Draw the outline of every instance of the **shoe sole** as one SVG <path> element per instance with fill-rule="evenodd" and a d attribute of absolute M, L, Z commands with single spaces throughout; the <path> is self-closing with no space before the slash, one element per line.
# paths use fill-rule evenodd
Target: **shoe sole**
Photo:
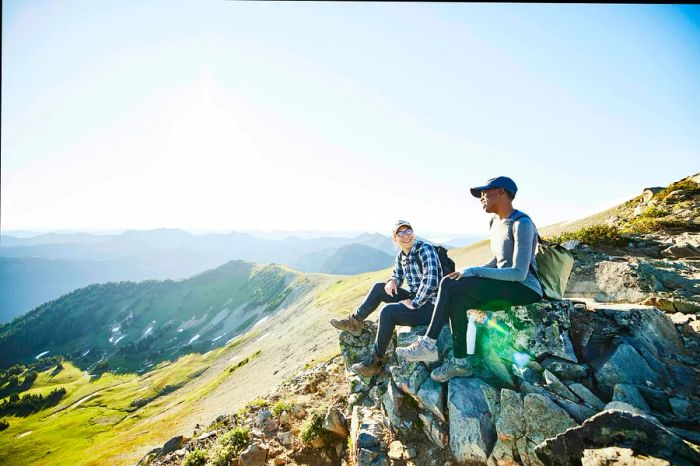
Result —
<path fill-rule="evenodd" d="M 439 355 L 437 354 L 433 357 L 427 357 L 419 358 L 413 357 L 406 355 L 402 352 L 397 349 L 396 351 L 396 355 L 409 362 L 435 362 L 439 360 Z"/>
<path fill-rule="evenodd" d="M 444 379 L 434 376 L 431 372 L 430 376 L 433 381 L 440 383 L 445 383 L 454 378 L 461 377 L 470 377 L 474 374 L 471 372 L 467 373 L 469 374 L 454 375 L 448 378 L 443 380 Z"/>

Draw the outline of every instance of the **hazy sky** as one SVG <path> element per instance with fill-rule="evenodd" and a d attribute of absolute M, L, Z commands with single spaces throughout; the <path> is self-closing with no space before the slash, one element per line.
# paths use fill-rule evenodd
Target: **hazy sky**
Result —
<path fill-rule="evenodd" d="M 202 230 L 282 229 L 287 230 L 362 230 L 386 232 L 396 218 L 407 218 L 419 230 L 465 233 L 487 231 L 487 219 L 467 189 L 497 175 L 510 175 L 521 187 L 515 203 L 540 225 L 580 217 L 651 186 L 664 185 L 700 170 L 700 7 L 694 6 L 590 5 L 300 3 L 204 1 L 5 0 L 2 13 L 2 231 L 21 229 L 103 230 L 168 227 Z"/>

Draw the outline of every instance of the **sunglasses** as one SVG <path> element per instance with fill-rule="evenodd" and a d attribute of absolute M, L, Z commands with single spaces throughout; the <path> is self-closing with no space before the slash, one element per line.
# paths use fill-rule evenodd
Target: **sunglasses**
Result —
<path fill-rule="evenodd" d="M 401 231 L 397 231 L 396 235 L 402 238 L 406 235 L 410 235 L 413 234 L 413 230 L 409 228 Z"/>

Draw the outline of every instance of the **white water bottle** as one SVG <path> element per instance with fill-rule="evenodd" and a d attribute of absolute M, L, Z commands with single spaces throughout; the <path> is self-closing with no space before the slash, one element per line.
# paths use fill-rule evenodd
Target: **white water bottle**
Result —
<path fill-rule="evenodd" d="M 475 352 L 476 333 L 475 316 L 470 314 L 467 329 L 467 334 L 466 338 L 467 344 L 467 354 L 472 356 Z"/>

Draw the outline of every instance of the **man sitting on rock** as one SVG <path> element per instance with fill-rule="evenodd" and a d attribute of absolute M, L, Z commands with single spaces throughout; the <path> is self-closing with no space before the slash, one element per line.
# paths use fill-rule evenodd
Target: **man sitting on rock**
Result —
<path fill-rule="evenodd" d="M 481 200 L 482 208 L 488 213 L 496 214 L 491 221 L 491 250 L 495 257 L 482 267 L 469 267 L 449 274 L 441 281 L 437 300 L 430 325 L 425 335 L 409 346 L 396 348 L 396 354 L 408 361 L 435 361 L 438 356 L 436 340 L 443 326 L 450 319 L 455 356 L 431 372 L 432 379 L 439 382 L 445 382 L 454 377 L 471 375 L 471 366 L 466 347 L 467 321 L 467 309 L 501 309 L 516 305 L 524 305 L 542 300 L 542 288 L 536 274 L 537 267 L 535 255 L 538 238 L 536 227 L 529 217 L 513 208 L 512 202 L 517 191 L 516 185 L 511 178 L 501 176 L 488 180 L 485 185 L 471 189 L 471 194 Z"/>
<path fill-rule="evenodd" d="M 430 323 L 436 298 L 438 286 L 443 275 L 438 255 L 433 245 L 416 239 L 415 234 L 409 222 L 400 220 L 393 226 L 392 239 L 399 248 L 396 258 L 392 276 L 389 281 L 376 283 L 357 310 L 345 319 L 330 321 L 333 326 L 357 336 L 361 335 L 364 320 L 382 303 L 389 303 L 381 311 L 376 338 L 371 355 L 366 361 L 352 365 L 350 370 L 362 376 L 371 377 L 381 372 L 383 358 L 394 331 L 396 325 L 416 326 Z M 409 290 L 400 287 L 406 279 Z"/>

